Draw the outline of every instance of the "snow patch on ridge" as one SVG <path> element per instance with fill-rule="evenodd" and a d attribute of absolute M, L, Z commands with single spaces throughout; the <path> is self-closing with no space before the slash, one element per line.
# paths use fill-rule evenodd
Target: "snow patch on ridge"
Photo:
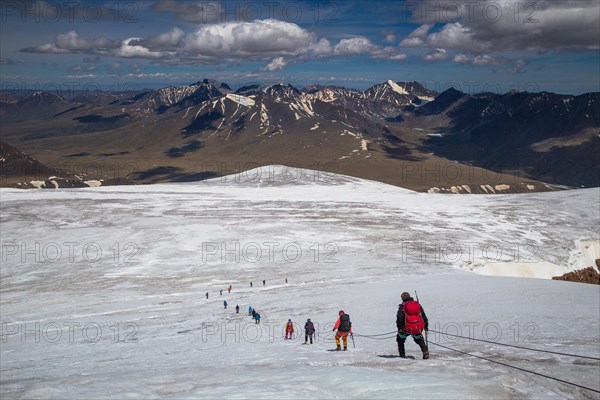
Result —
<path fill-rule="evenodd" d="M 497 260 L 491 259 L 487 257 L 478 257 L 471 261 L 463 262 L 461 268 L 468 270 L 481 275 L 511 277 L 520 277 L 546 279 L 563 275 L 569 272 L 589 267 L 593 267 L 598 271 L 594 261 L 600 257 L 600 239 L 596 239 L 581 239 L 575 241 L 575 249 L 570 252 L 568 260 L 566 264 L 559 264 L 544 260 L 538 260 L 535 254 L 518 254 L 515 259 Z M 524 246 L 523 251 L 525 251 L 527 246 Z"/>
<path fill-rule="evenodd" d="M 46 185 L 45 181 L 31 181 L 30 184 L 38 189 L 40 189 L 46 186 Z"/>
<path fill-rule="evenodd" d="M 225 184 L 225 186 L 233 184 L 248 187 L 285 186 L 297 186 L 300 188 L 307 185 L 324 186 L 342 186 L 346 185 L 365 186 L 379 190 L 389 190 L 389 185 L 382 183 L 329 172 L 320 170 L 314 170 L 282 165 L 266 165 L 223 177 L 209 179 L 201 182 L 203 184 L 220 186 Z M 406 189 L 397 188 L 402 192 L 411 193 L 411 191 Z"/>
<path fill-rule="evenodd" d="M 531 278 L 550 279 L 555 276 L 559 276 L 569 272 L 569 268 L 565 266 L 561 266 L 547 261 L 528 262 L 510 261 L 489 261 L 482 259 L 477 259 L 464 265 L 462 267 L 475 273 L 482 275 L 508 277 L 520 277 Z"/>
<path fill-rule="evenodd" d="M 388 80 L 387 82 L 390 87 L 396 92 L 403 95 L 408 95 L 409 93 L 403 88 L 393 81 L 392 80 Z"/>
<path fill-rule="evenodd" d="M 569 255 L 567 263 L 569 271 L 579 270 L 590 266 L 594 268 L 599 272 L 600 272 L 594 261 L 600 258 L 600 238 L 596 238 L 594 239 L 580 239 L 575 242 L 575 248 Z"/>
<path fill-rule="evenodd" d="M 250 107 L 255 105 L 255 101 L 252 99 L 248 97 L 236 94 L 228 93 L 226 96 L 228 99 L 247 107 Z"/>
<path fill-rule="evenodd" d="M 99 180 L 88 180 L 83 182 L 88 185 L 90 187 L 100 187 L 102 184 L 103 183 Z"/>

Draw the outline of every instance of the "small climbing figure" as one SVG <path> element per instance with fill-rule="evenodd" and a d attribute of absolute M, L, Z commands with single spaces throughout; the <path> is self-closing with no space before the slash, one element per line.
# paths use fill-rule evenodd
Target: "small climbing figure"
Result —
<path fill-rule="evenodd" d="M 285 330 L 286 334 L 285 335 L 285 339 L 292 339 L 292 336 L 294 331 L 294 327 L 292 322 L 289 318 L 287 324 L 286 322 Z"/>
<path fill-rule="evenodd" d="M 304 344 L 308 344 L 307 343 L 310 338 L 310 344 L 313 344 L 313 336 L 315 332 L 315 328 L 313 322 L 311 322 L 311 319 L 307 319 L 307 323 L 306 321 L 304 328 L 305 332 L 305 340 Z"/>

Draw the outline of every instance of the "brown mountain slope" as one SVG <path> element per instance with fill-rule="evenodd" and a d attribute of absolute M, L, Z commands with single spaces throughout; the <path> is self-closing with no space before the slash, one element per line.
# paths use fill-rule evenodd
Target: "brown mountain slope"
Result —
<path fill-rule="evenodd" d="M 422 93 L 421 87 L 387 81 L 361 93 L 329 87 L 320 91 L 301 92 L 289 85 L 250 86 L 233 93 L 210 82 L 198 82 L 190 86 L 138 93 L 109 102 L 64 102 L 51 96 L 39 96 L 23 100 L 19 112 L 3 121 L 2 132 L 4 140 L 26 151 L 45 164 L 89 180 L 130 180 L 140 183 L 198 180 L 233 173 L 267 164 L 280 164 L 334 172 L 380 181 L 420 191 L 463 193 L 502 193 L 552 190 L 549 186 L 527 178 L 519 172 L 503 174 L 446 159 L 423 146 L 428 134 L 413 128 L 428 118 L 431 125 L 443 123 L 444 116 L 421 117 L 408 112 L 400 116 L 402 107 L 414 107 L 433 93 Z M 398 115 L 388 121 L 394 107 L 398 107 Z M 49 116 L 49 110 L 55 111 L 58 104 L 61 111 Z M 47 111 L 38 115 L 34 112 L 37 107 Z M 368 105 L 360 110 L 361 101 Z"/>

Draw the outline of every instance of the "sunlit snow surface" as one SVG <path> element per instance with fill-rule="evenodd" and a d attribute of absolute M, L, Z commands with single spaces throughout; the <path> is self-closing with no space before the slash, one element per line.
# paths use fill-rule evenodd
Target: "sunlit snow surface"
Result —
<path fill-rule="evenodd" d="M 407 340 L 407 352 L 417 360 L 379 357 L 397 354 L 395 339 L 375 340 L 357 336 L 395 331 L 395 317 L 401 291 L 417 291 L 430 319 L 432 329 L 532 347 L 599 357 L 600 341 L 600 293 L 597 286 L 536 279 L 483 276 L 466 271 L 486 267 L 485 273 L 503 275 L 499 260 L 513 270 L 515 264 L 525 264 L 529 276 L 545 277 L 547 267 L 566 271 L 591 254 L 577 255 L 583 239 L 591 252 L 597 251 L 599 189 L 552 193 L 482 196 L 420 194 L 379 183 L 336 175 L 276 167 L 198 183 L 88 188 L 77 190 L 1 190 L 2 263 L 0 288 L 2 325 L 0 391 L 3 398 L 249 398 L 597 398 L 598 394 L 482 361 L 431 345 L 432 359 L 424 361 L 412 339 Z M 600 368 L 597 362 L 465 341 L 430 333 L 431 341 L 599 389 Z M 356 347 L 345 353 L 332 353 L 331 326 L 341 308 L 352 316 Z M 303 339 L 283 341 L 282 327 L 289 317 L 301 328 L 310 317 L 321 332 L 315 345 L 302 346 Z M 256 307 L 262 315 L 260 330 L 247 316 L 248 306 Z M 235 315 L 234 305 L 240 304 L 241 314 Z"/>

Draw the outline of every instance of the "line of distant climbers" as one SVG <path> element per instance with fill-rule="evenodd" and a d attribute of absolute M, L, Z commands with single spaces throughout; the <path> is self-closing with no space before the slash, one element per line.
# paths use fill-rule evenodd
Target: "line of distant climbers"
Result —
<path fill-rule="evenodd" d="M 226 290 L 229 292 L 230 294 L 233 288 L 231 284 L 230 284 Z M 209 292 L 206 292 L 205 295 L 206 299 L 210 298 L 209 297 Z M 263 286 L 266 286 L 266 280 L 262 280 Z M 223 295 L 223 289 L 220 289 L 219 291 L 220 295 Z M 254 282 L 250 281 L 250 287 L 253 287 L 253 283 Z M 285 282 L 287 285 L 288 281 L 288 278 L 285 278 Z"/>

